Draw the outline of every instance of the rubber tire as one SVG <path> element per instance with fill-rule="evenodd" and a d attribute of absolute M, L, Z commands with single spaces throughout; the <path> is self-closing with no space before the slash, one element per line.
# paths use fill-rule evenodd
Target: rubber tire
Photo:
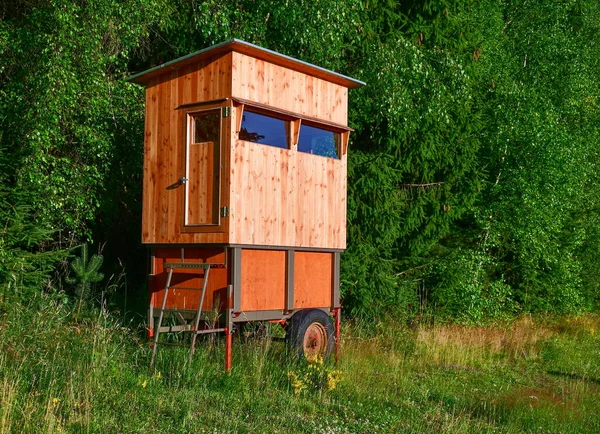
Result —
<path fill-rule="evenodd" d="M 308 331 L 314 332 L 318 330 L 317 334 L 321 337 L 326 339 L 325 343 L 320 346 L 324 347 L 319 351 L 324 361 L 327 360 L 333 348 L 334 342 L 334 328 L 332 320 L 325 312 L 319 309 L 305 309 L 299 311 L 293 315 L 289 322 L 289 327 L 286 335 L 286 339 L 289 351 L 299 359 L 308 359 L 310 355 L 305 354 L 304 347 L 305 337 Z"/>

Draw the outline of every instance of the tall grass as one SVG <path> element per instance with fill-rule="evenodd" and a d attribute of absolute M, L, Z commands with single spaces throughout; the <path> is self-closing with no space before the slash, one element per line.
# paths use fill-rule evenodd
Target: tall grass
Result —
<path fill-rule="evenodd" d="M 308 378 L 302 374 L 307 367 L 288 359 L 283 344 L 271 338 L 282 333 L 276 326 L 251 330 L 234 339 L 233 371 L 223 373 L 224 346 L 222 340 L 204 340 L 189 364 L 187 348 L 160 347 L 154 371 L 148 370 L 150 348 L 140 331 L 99 310 L 84 320 L 75 318 L 67 306 L 50 300 L 38 300 L 35 306 L 5 305 L 0 315 L 0 433 L 115 432 L 214 433 L 245 432 L 285 433 L 428 432 L 469 433 L 475 432 L 530 433 L 564 432 L 600 433 L 600 316 L 592 315 L 575 318 L 522 318 L 504 326 L 470 327 L 451 325 L 407 327 L 389 319 L 372 328 L 359 324 L 345 324 L 340 365 L 323 365 L 323 374 L 341 370 L 341 378 L 334 391 L 317 381 L 299 392 L 291 383 L 291 378 Z"/>

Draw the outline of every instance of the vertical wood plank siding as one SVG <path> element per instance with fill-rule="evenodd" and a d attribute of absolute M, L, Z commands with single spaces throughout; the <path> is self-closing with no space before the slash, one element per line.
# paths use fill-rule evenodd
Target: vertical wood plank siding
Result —
<path fill-rule="evenodd" d="M 220 207 L 229 207 L 229 216 L 220 218 L 220 225 L 197 228 L 184 228 L 184 185 L 176 185 L 185 172 L 186 110 L 179 108 L 183 105 L 229 98 L 239 98 L 306 117 L 347 126 L 347 87 L 283 66 L 234 51 L 196 61 L 176 70 L 165 69 L 164 73 L 148 79 L 146 95 L 146 110 L 142 242 L 146 244 L 189 244 L 222 243 L 334 249 L 344 249 L 346 245 L 346 156 L 335 159 L 297 152 L 296 147 L 284 149 L 238 140 L 241 110 L 231 110 L 231 116 L 223 119 L 222 128 Z M 208 150 L 197 147 L 196 160 L 206 159 Z M 196 208 L 200 219 L 208 219 L 211 210 Z M 207 169 L 207 161 L 196 166 L 199 170 Z M 232 105 L 231 100 L 222 105 Z"/>
<path fill-rule="evenodd" d="M 167 187 L 175 185 L 184 173 L 186 128 L 185 111 L 176 109 L 182 105 L 231 97 L 231 52 L 219 57 L 204 59 L 186 66 L 180 70 L 166 73 L 154 78 L 147 85 L 146 100 L 145 149 L 143 203 L 142 242 L 148 244 L 195 243 L 228 243 L 227 222 L 223 222 L 220 232 L 182 232 L 183 216 L 184 185 L 169 189 Z M 229 146 L 223 146 L 222 163 L 222 173 L 225 177 L 223 185 L 228 185 Z M 221 189 L 221 206 L 228 204 L 229 188 Z M 227 138 L 231 137 L 231 129 L 225 120 L 222 135 Z"/>
<path fill-rule="evenodd" d="M 239 53 L 232 52 L 232 96 L 245 99 L 277 108 L 297 113 L 303 116 L 312 117 L 347 126 L 347 99 L 348 89 L 343 86 L 310 76 L 302 72 L 293 70 Z"/>

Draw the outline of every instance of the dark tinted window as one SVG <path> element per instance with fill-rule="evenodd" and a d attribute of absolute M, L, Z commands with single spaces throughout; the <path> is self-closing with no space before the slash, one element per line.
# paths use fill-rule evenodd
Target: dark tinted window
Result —
<path fill-rule="evenodd" d="M 288 148 L 288 141 L 287 137 L 288 125 L 288 121 L 245 110 L 244 109 L 239 139 L 252 142 L 273 146 L 283 148 Z"/>
<path fill-rule="evenodd" d="M 299 151 L 333 158 L 339 158 L 338 148 L 340 134 L 335 132 L 308 125 L 302 124 L 300 130 L 298 148 Z"/>
<path fill-rule="evenodd" d="M 220 112 L 213 110 L 211 111 L 201 112 L 193 114 L 194 124 L 193 143 L 214 142 L 218 143 L 218 139 L 220 134 Z"/>

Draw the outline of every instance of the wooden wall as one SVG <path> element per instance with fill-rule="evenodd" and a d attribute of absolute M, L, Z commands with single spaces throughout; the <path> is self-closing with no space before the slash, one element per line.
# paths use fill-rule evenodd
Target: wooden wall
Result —
<path fill-rule="evenodd" d="M 333 306 L 333 288 L 334 258 L 332 253 L 322 252 L 294 252 L 294 309 L 301 309 Z"/>
<path fill-rule="evenodd" d="M 288 288 L 288 283 L 286 251 L 266 249 L 241 249 L 241 257 L 239 285 L 233 290 L 239 292 L 240 304 L 240 312 L 270 311 L 287 312 L 286 299 Z M 334 254 L 329 252 L 296 251 L 293 255 L 293 266 L 291 278 L 293 283 L 293 303 L 290 309 L 323 308 L 333 308 L 334 274 Z M 235 282 L 234 271 L 223 248 L 185 247 L 184 252 L 185 262 L 223 264 L 222 268 L 211 268 L 202 310 L 223 312 L 227 307 L 227 286 Z M 204 271 L 199 269 L 176 269 L 172 275 L 171 286 L 167 299 L 166 309 L 174 309 L 196 311 L 199 303 L 204 276 Z M 161 307 L 168 272 L 165 268 L 165 263 L 181 261 L 181 247 L 156 247 L 154 251 L 153 267 L 149 291 L 151 305 L 155 308 Z M 242 314 L 238 320 L 245 319 Z"/>
<path fill-rule="evenodd" d="M 290 69 L 280 66 L 237 52 L 232 52 L 232 96 L 257 102 L 310 117 L 317 118 L 342 125 L 347 125 L 347 105 L 348 89 L 343 86 L 336 84 Z"/>
<path fill-rule="evenodd" d="M 286 278 L 286 251 L 270 250 L 261 250 L 243 249 L 241 253 L 241 287 L 233 290 L 240 291 L 241 305 L 241 311 L 245 312 L 261 310 L 285 310 Z"/>
<path fill-rule="evenodd" d="M 315 248 L 344 249 L 346 245 L 346 157 L 340 160 L 243 141 L 236 141 L 232 154 L 233 158 L 231 173 L 231 197 L 229 238 L 231 243 Z"/>
<path fill-rule="evenodd" d="M 200 299 L 204 276 L 204 271 L 197 269 L 176 269 L 172 275 L 171 286 L 167 299 L 166 308 L 170 309 L 197 310 Z M 155 248 L 154 253 L 153 273 L 149 289 L 151 298 L 150 303 L 157 308 L 161 306 L 168 273 L 164 266 L 167 262 L 181 262 L 181 248 Z M 221 311 L 225 309 L 227 298 L 227 286 L 230 282 L 228 268 L 212 268 L 209 274 L 207 290 L 203 304 L 203 310 L 212 312 L 216 308 Z M 185 248 L 185 261 L 192 263 L 226 263 L 226 256 L 223 248 L 196 248 Z"/>
<path fill-rule="evenodd" d="M 184 161 L 186 126 L 185 110 L 178 108 L 183 105 L 226 98 L 231 96 L 231 53 L 215 58 L 210 58 L 190 64 L 180 70 L 165 73 L 152 79 L 147 85 L 144 155 L 144 176 L 142 222 L 142 242 L 148 244 L 199 243 L 227 243 L 227 220 L 224 221 L 225 227 L 218 233 L 195 233 L 182 231 L 183 215 L 184 185 L 177 186 L 177 180 L 184 175 Z M 229 147 L 225 146 L 221 161 L 226 165 L 229 161 Z M 227 121 L 221 135 L 230 140 L 231 130 Z M 228 203 L 229 189 L 222 189 L 221 203 Z M 229 170 L 223 170 L 223 176 L 227 177 Z"/>
<path fill-rule="evenodd" d="M 185 186 L 176 183 L 184 174 L 186 115 L 182 105 L 235 97 L 340 125 L 347 125 L 347 88 L 321 79 L 236 52 L 232 52 L 192 63 L 178 70 L 167 71 L 147 82 L 146 105 L 142 242 L 146 244 L 185 244 L 222 243 L 334 249 L 344 249 L 346 245 L 346 156 L 334 159 L 299 152 L 293 147 L 289 150 L 238 140 L 236 110 L 224 121 L 223 138 L 220 206 L 229 206 L 229 217 L 221 218 L 221 227 L 205 227 L 199 231 L 183 227 L 183 206 Z"/>

